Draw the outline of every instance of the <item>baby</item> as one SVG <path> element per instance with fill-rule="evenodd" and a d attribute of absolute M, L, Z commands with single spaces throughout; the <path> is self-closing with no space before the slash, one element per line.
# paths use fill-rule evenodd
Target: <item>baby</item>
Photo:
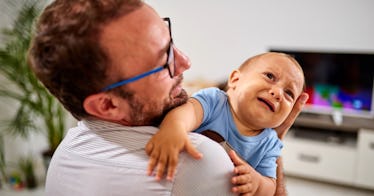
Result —
<path fill-rule="evenodd" d="M 282 144 L 273 128 L 278 126 L 286 119 L 304 88 L 304 76 L 302 68 L 294 58 L 286 54 L 281 53 L 269 52 L 252 57 L 231 73 L 228 80 L 228 88 L 227 93 L 216 88 L 203 89 L 193 95 L 187 103 L 170 111 L 160 125 L 160 129 L 147 144 L 146 150 L 150 157 L 148 172 L 149 176 L 157 165 L 156 179 L 161 179 L 166 166 L 168 166 L 167 177 L 170 181 L 175 173 L 179 152 L 184 149 L 196 157 L 203 157 L 191 145 L 186 133 L 193 131 L 199 133 L 209 129 L 221 137 L 254 169 L 251 173 L 253 184 L 253 192 L 269 195 L 274 195 L 276 174 L 276 159 L 280 156 Z"/>

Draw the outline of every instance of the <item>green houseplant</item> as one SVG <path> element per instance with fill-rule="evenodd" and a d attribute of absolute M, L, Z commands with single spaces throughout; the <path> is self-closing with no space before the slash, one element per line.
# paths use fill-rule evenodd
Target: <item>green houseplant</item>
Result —
<path fill-rule="evenodd" d="M 15 114 L 8 119 L 3 120 L 2 125 L 6 125 L 4 130 L 8 133 L 15 135 L 19 135 L 27 137 L 30 131 L 39 131 L 46 135 L 49 147 L 43 154 L 49 156 L 51 156 L 63 138 L 64 134 L 66 119 L 66 112 L 62 106 L 46 89 L 36 78 L 30 69 L 27 63 L 27 52 L 31 39 L 33 24 L 41 10 L 40 5 L 36 1 L 27 1 L 21 8 L 11 28 L 3 29 L 2 34 L 5 40 L 1 40 L 2 45 L 0 48 L 0 97 L 8 99 L 13 101 L 15 106 Z"/>
<path fill-rule="evenodd" d="M 5 168 L 6 166 L 5 161 L 4 150 L 4 146 L 3 137 L 1 133 L 0 135 L 0 190 L 2 186 L 2 184 L 5 180 L 6 182 L 6 175 Z"/>
<path fill-rule="evenodd" d="M 33 189 L 37 187 L 37 182 L 34 170 L 34 161 L 32 157 L 31 156 L 29 157 L 22 157 L 18 162 L 18 166 L 19 168 L 22 172 L 25 183 L 27 188 L 29 189 Z"/>

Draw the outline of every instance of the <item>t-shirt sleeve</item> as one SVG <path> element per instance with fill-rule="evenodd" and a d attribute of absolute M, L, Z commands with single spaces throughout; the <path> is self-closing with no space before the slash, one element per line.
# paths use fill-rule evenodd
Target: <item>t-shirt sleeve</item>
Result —
<path fill-rule="evenodd" d="M 281 155 L 281 150 L 283 146 L 283 142 L 276 136 L 276 133 L 272 134 L 272 140 L 267 147 L 267 151 L 264 157 L 256 168 L 257 171 L 264 176 L 266 176 L 271 177 L 276 179 L 276 172 L 277 166 L 276 162 L 277 158 Z"/>
<path fill-rule="evenodd" d="M 210 87 L 212 88 L 206 88 L 199 91 L 192 95 L 192 98 L 198 100 L 201 105 L 203 109 L 203 118 L 202 123 L 199 128 L 194 131 L 200 133 L 201 131 L 205 131 L 208 128 L 212 128 L 212 123 L 216 125 L 215 120 L 217 120 L 227 99 L 225 93 L 219 89 L 214 87 Z M 221 135 L 222 133 L 217 132 Z M 213 130 L 216 131 L 218 130 Z"/>
<path fill-rule="evenodd" d="M 215 108 L 216 103 L 216 99 L 218 98 L 217 94 L 219 93 L 219 89 L 215 88 L 211 87 L 213 88 L 206 88 L 199 91 L 193 94 L 192 97 L 198 100 L 202 107 L 204 112 L 203 122 L 204 122 L 208 119 L 210 119 L 210 114 L 212 114 Z"/>

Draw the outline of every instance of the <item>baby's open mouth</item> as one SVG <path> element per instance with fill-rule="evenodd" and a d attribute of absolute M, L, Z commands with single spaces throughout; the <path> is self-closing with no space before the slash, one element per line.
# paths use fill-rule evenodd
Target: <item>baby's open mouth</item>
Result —
<path fill-rule="evenodd" d="M 260 98 L 258 98 L 258 100 L 266 104 L 273 113 L 274 111 L 274 107 L 272 103 L 267 101 L 267 100 Z"/>

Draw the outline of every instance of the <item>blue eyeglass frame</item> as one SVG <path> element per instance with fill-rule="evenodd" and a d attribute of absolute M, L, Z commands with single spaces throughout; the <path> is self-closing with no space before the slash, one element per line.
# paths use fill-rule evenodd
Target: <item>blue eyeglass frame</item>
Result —
<path fill-rule="evenodd" d="M 161 71 L 167 68 L 169 73 L 170 78 L 174 78 L 175 65 L 174 61 L 173 42 L 171 30 L 171 23 L 170 18 L 166 17 L 168 18 L 163 18 L 164 21 L 168 23 L 169 32 L 170 38 L 169 47 L 167 53 L 167 61 L 165 65 L 156 68 L 138 75 L 127 79 L 116 82 L 105 87 L 100 92 L 104 92 L 132 82 L 134 82 L 150 75 Z"/>

